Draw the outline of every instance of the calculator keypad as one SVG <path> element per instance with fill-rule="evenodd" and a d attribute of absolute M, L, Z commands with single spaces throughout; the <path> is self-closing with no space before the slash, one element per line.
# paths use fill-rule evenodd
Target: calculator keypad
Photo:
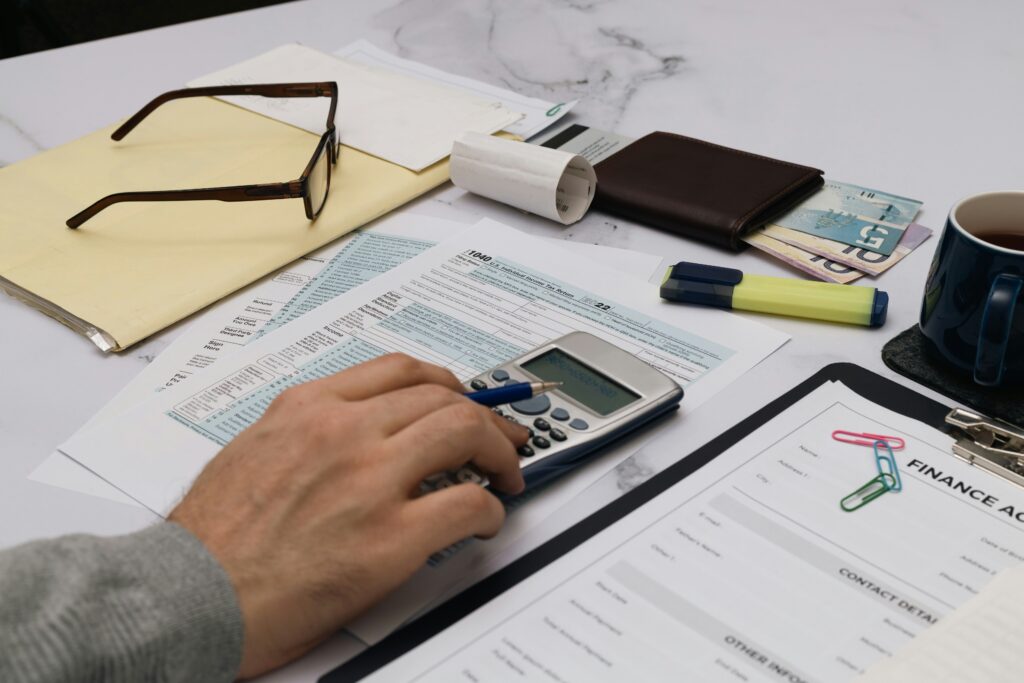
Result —
<path fill-rule="evenodd" d="M 555 426 L 550 420 L 562 423 L 572 430 L 581 431 L 588 429 L 589 425 L 586 421 L 573 415 L 564 407 L 553 407 L 547 394 L 537 396 L 505 406 L 491 408 L 493 412 L 512 422 L 525 425 L 529 431 L 529 442 L 517 449 L 522 466 L 526 466 L 528 460 L 559 452 L 560 445 L 572 440 L 572 433 L 561 425 Z M 420 492 L 425 493 L 463 483 L 476 483 L 483 486 L 488 484 L 487 478 L 472 465 L 467 465 L 456 471 L 443 473 L 427 478 L 420 486 Z M 486 377 L 498 385 L 513 383 L 521 380 L 512 378 L 508 371 L 500 368 L 491 371 L 485 376 L 473 378 L 468 385 L 474 390 L 481 390 L 489 387 Z M 519 416 L 537 416 L 530 422 L 520 421 Z"/>

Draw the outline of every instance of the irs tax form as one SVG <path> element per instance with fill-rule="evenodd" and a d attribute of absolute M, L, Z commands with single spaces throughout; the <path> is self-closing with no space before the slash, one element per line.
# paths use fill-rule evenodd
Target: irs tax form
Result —
<path fill-rule="evenodd" d="M 653 286 L 627 278 L 548 243 L 486 219 L 466 231 L 252 343 L 207 373 L 180 387 L 172 387 L 116 420 L 104 422 L 59 448 L 159 514 L 168 512 L 217 450 L 258 417 L 275 396 L 289 386 L 329 374 L 388 352 L 402 351 L 448 368 L 461 378 L 471 376 L 572 330 L 585 329 L 605 338 L 676 378 L 688 390 L 684 405 L 693 408 L 783 343 L 787 336 L 761 324 L 713 309 L 665 307 L 654 297 Z"/>
<path fill-rule="evenodd" d="M 652 284 L 626 276 L 545 240 L 534 238 L 487 219 L 373 280 L 331 300 L 117 418 L 100 423 L 63 444 L 59 449 L 157 513 L 165 514 L 183 494 L 205 463 L 231 438 L 258 417 L 273 398 L 287 386 L 328 374 L 389 351 L 402 351 L 448 367 L 465 379 L 571 330 L 584 329 L 610 340 L 675 377 L 687 390 L 682 410 L 693 408 L 783 344 L 787 336 L 768 327 L 719 310 L 661 306 Z M 379 639 L 462 577 L 446 569 L 451 562 L 468 572 L 551 514 L 558 507 L 640 446 L 633 440 L 603 453 L 585 466 L 547 487 L 511 513 L 501 534 L 491 541 L 470 544 L 470 550 L 438 558 L 384 605 L 350 628 L 367 643 Z"/>
<path fill-rule="evenodd" d="M 926 425 L 876 405 L 837 383 L 823 385 L 717 458 L 439 634 L 363 681 L 655 681 L 670 680 L 820 683 L 850 681 L 876 662 L 886 659 L 980 591 L 999 571 L 1024 561 L 1024 490 L 950 455 L 951 438 Z M 872 449 L 835 442 L 830 435 L 835 428 L 904 437 L 907 448 L 896 453 L 904 490 L 887 493 L 854 513 L 842 512 L 838 501 L 876 474 Z M 656 436 L 647 448 L 672 448 L 672 442 Z"/>
<path fill-rule="evenodd" d="M 446 219 L 402 209 L 300 259 L 236 293 L 202 313 L 194 322 L 78 431 L 120 415 L 157 392 L 186 381 L 257 338 L 419 254 L 468 226 L 470 221 Z M 58 451 L 52 454 L 29 475 L 29 479 L 138 507 L 138 503 Z M 662 259 L 651 254 L 586 243 L 563 244 L 563 246 L 638 279 L 646 280 L 657 271 Z"/>

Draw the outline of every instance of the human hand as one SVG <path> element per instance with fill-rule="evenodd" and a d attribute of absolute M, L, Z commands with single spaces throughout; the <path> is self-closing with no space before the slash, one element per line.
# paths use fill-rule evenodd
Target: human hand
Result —
<path fill-rule="evenodd" d="M 238 597 L 246 629 L 240 677 L 256 675 L 298 657 L 386 595 L 420 568 L 431 554 L 465 537 L 495 535 L 504 521 L 504 509 L 496 497 L 476 484 L 461 484 L 419 497 L 418 484 L 427 476 L 471 462 L 487 474 L 495 488 L 518 494 L 524 486 L 515 449 L 527 441 L 527 430 L 464 398 L 462 384 L 448 371 L 396 353 L 370 361 L 329 377 L 285 390 L 260 419 L 227 445 L 204 469 L 185 498 L 168 517 L 196 535 L 226 570 Z"/>

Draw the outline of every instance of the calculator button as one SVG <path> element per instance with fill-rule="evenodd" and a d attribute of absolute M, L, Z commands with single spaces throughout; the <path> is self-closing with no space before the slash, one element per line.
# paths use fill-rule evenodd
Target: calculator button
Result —
<path fill-rule="evenodd" d="M 439 490 L 447 488 L 455 485 L 455 482 L 450 479 L 446 477 L 441 479 L 434 483 L 435 489 Z"/>
<path fill-rule="evenodd" d="M 545 419 L 541 418 L 536 418 L 533 423 L 536 428 L 541 431 L 546 431 L 551 428 L 549 423 Z"/>
<path fill-rule="evenodd" d="M 515 402 L 510 404 L 513 409 L 520 413 L 527 415 L 538 415 L 547 411 L 550 407 L 550 399 L 545 395 L 540 395 L 524 400 Z"/>
<path fill-rule="evenodd" d="M 487 383 L 480 379 L 473 379 L 470 383 L 470 387 L 475 390 L 482 390 L 488 387 Z"/>
<path fill-rule="evenodd" d="M 589 428 L 589 424 L 585 421 L 579 418 L 577 418 L 572 420 L 569 424 L 570 427 L 576 430 L 585 430 Z"/>
<path fill-rule="evenodd" d="M 539 436 L 532 438 L 532 444 L 537 447 L 543 449 L 550 447 L 550 442 L 546 438 Z"/>
<path fill-rule="evenodd" d="M 491 374 L 491 378 L 497 382 L 504 382 L 510 378 L 510 376 L 508 372 L 502 369 L 496 369 Z"/>
<path fill-rule="evenodd" d="M 499 416 L 503 416 L 506 414 L 500 408 L 495 407 L 491 410 Z"/>
<path fill-rule="evenodd" d="M 562 430 L 555 428 L 550 430 L 550 437 L 556 441 L 566 441 L 567 435 Z"/>
<path fill-rule="evenodd" d="M 534 429 L 527 427 L 528 431 L 528 438 L 533 438 L 535 435 Z"/>
<path fill-rule="evenodd" d="M 530 457 L 534 455 L 535 451 L 528 445 L 523 445 L 517 449 L 517 453 L 522 457 Z"/>
<path fill-rule="evenodd" d="M 551 417 L 556 420 L 563 421 L 568 420 L 570 416 L 568 412 L 563 408 L 556 408 L 551 411 Z"/>

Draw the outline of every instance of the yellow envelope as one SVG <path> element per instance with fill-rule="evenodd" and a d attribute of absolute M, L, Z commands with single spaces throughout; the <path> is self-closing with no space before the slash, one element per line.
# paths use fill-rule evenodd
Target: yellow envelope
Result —
<path fill-rule="evenodd" d="M 214 99 L 200 98 L 173 101 L 160 107 L 119 143 L 109 139 L 115 125 L 0 170 L 0 287 L 89 337 L 105 350 L 122 350 L 260 277 L 411 200 L 448 179 L 447 159 L 416 173 L 345 146 L 333 173 L 328 201 L 317 221 L 307 220 L 301 199 L 229 203 L 206 201 L 113 204 L 74 231 L 64 221 L 99 198 L 115 192 L 180 189 L 297 180 L 311 157 L 319 136 Z"/>

